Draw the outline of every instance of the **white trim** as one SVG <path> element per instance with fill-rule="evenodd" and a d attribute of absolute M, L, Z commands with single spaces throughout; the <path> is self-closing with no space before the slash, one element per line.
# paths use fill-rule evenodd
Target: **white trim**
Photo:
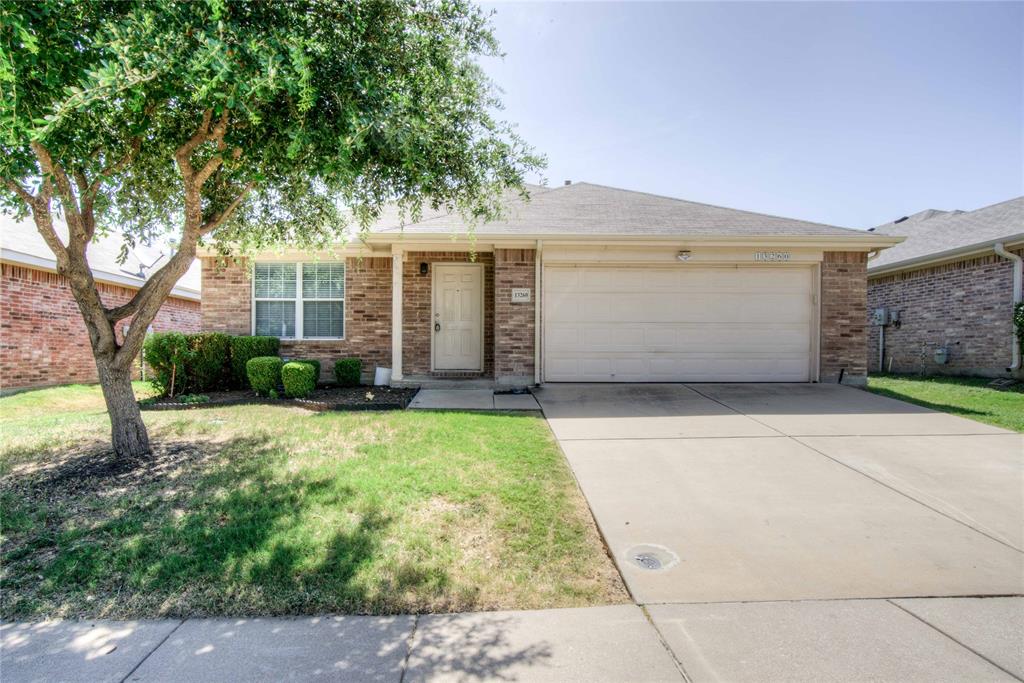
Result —
<path fill-rule="evenodd" d="M 534 363 L 535 367 L 534 378 L 535 385 L 541 385 L 543 380 L 542 369 L 542 341 L 543 337 L 542 330 L 542 289 L 543 285 L 542 272 L 543 266 L 542 262 L 543 240 L 537 240 L 535 246 L 535 276 L 534 299 L 535 314 L 534 329 Z"/>
<path fill-rule="evenodd" d="M 403 359 L 402 355 L 403 333 L 403 313 L 404 291 L 403 284 L 404 254 L 401 247 L 392 246 L 392 376 L 392 380 L 403 380 Z"/>
<path fill-rule="evenodd" d="M 18 265 L 48 272 L 57 273 L 56 259 L 41 257 L 5 248 L 1 248 L 0 253 L 0 261 L 14 265 Z M 96 281 L 136 289 L 141 288 L 145 281 L 140 279 L 100 270 L 92 270 L 93 276 Z M 201 301 L 201 292 L 190 288 L 175 286 L 169 296 L 197 301 Z"/>
<path fill-rule="evenodd" d="M 480 263 L 452 262 L 436 262 L 431 264 L 431 309 L 429 323 L 430 343 L 430 372 L 480 372 L 484 371 L 486 350 L 485 335 L 486 324 L 485 320 L 486 306 L 485 301 L 486 291 L 486 272 L 484 264 Z M 437 266 L 443 267 L 474 268 L 479 271 L 479 286 L 480 290 L 479 333 L 480 342 L 479 355 L 479 365 L 475 368 L 447 368 L 437 371 L 435 363 L 435 333 L 434 328 L 437 312 L 435 307 L 436 299 Z"/>
<path fill-rule="evenodd" d="M 256 335 L 256 302 L 282 302 L 293 301 L 295 308 L 295 336 L 291 337 L 279 336 L 280 339 L 291 341 L 345 341 L 348 329 L 347 313 L 348 275 L 347 262 L 343 260 L 337 261 L 276 261 L 252 260 L 250 270 L 251 334 Z M 303 266 L 307 263 L 314 265 L 335 264 L 342 266 L 343 294 L 342 298 L 317 298 L 305 299 L 303 295 Z M 342 336 L 322 336 L 308 337 L 304 336 L 304 301 L 315 302 L 325 302 L 340 301 L 342 305 Z M 293 265 L 295 269 L 295 297 L 291 299 L 285 298 L 277 298 L 257 297 L 255 291 L 256 287 L 255 272 L 256 266 L 261 264 Z"/>

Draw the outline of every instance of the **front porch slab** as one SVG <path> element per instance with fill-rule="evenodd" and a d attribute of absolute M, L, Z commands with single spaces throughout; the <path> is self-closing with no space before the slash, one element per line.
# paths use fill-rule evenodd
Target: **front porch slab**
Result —
<path fill-rule="evenodd" d="M 493 390 L 487 389 L 421 389 L 409 406 L 410 409 L 438 410 L 534 410 L 539 411 L 540 407 L 531 394 L 495 394 Z"/>

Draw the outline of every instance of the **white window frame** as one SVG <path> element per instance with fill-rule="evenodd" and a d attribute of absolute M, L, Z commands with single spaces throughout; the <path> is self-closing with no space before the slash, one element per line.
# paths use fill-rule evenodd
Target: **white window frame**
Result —
<path fill-rule="evenodd" d="M 256 305 L 257 301 L 270 302 L 293 301 L 295 306 L 295 337 L 278 337 L 287 340 L 318 340 L 341 341 L 346 340 L 347 328 L 347 264 L 343 261 L 268 261 L 253 262 L 251 277 L 251 334 L 256 335 Z M 342 305 L 342 336 L 318 337 L 305 337 L 303 328 L 304 308 L 304 301 L 317 302 L 341 301 Z M 295 299 L 256 297 L 255 276 L 256 267 L 263 264 L 294 265 L 296 273 L 296 288 Z M 343 294 L 342 298 L 303 298 L 303 266 L 307 263 L 318 265 L 335 264 L 342 266 Z"/>

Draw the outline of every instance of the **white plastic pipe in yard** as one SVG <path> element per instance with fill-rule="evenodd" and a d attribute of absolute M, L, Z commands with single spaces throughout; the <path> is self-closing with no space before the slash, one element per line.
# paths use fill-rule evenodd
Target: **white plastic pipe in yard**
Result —
<path fill-rule="evenodd" d="M 1013 288 L 1012 299 L 1015 310 L 1017 304 L 1021 303 L 1024 293 L 1022 293 L 1022 280 L 1024 280 L 1024 259 L 1020 256 L 1006 250 L 1002 241 L 993 245 L 995 253 L 1013 262 Z M 1013 371 L 1021 368 L 1021 357 L 1020 344 L 1015 331 L 1011 323 L 1012 345 L 1012 359 L 1011 364 L 1006 370 Z"/>

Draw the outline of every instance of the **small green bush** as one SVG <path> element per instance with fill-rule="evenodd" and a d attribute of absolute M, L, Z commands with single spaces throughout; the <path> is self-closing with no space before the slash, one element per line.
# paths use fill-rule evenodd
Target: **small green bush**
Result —
<path fill-rule="evenodd" d="M 188 389 L 190 393 L 200 393 L 228 389 L 231 383 L 230 348 L 230 338 L 227 334 L 214 332 L 187 335 L 191 353 L 188 364 Z"/>
<path fill-rule="evenodd" d="M 148 335 L 144 343 L 143 354 L 144 360 L 152 372 L 151 383 L 161 396 L 173 396 L 186 390 L 188 386 L 188 366 L 192 353 L 188 339 L 184 334 L 177 332 L 162 332 Z"/>
<path fill-rule="evenodd" d="M 316 388 L 316 370 L 313 364 L 307 361 L 293 361 L 284 364 L 281 368 L 281 377 L 286 397 L 292 398 L 303 398 L 307 396 Z"/>
<path fill-rule="evenodd" d="M 1024 353 L 1024 301 L 1015 305 L 1013 321 L 1016 328 L 1017 337 L 1020 344 L 1022 353 Z"/>
<path fill-rule="evenodd" d="M 262 336 L 235 336 L 230 338 L 230 356 L 232 383 L 235 388 L 250 388 L 247 372 L 247 362 L 253 358 L 278 355 L 280 343 L 278 337 Z"/>
<path fill-rule="evenodd" d="M 210 400 L 209 396 L 202 394 L 187 394 L 179 396 L 179 400 L 181 403 L 191 405 L 208 403 Z"/>
<path fill-rule="evenodd" d="M 358 358 L 344 358 L 336 361 L 334 368 L 335 379 L 340 386 L 358 386 L 361 381 L 361 360 Z"/>
<path fill-rule="evenodd" d="M 321 361 L 314 359 L 297 359 L 292 362 L 296 362 L 308 364 L 314 368 L 314 375 L 315 381 L 319 381 L 321 369 Z"/>
<path fill-rule="evenodd" d="M 281 382 L 281 371 L 283 362 L 279 357 L 273 356 L 251 358 L 247 363 L 247 375 L 250 386 L 258 395 L 276 397 L 276 391 Z"/>

